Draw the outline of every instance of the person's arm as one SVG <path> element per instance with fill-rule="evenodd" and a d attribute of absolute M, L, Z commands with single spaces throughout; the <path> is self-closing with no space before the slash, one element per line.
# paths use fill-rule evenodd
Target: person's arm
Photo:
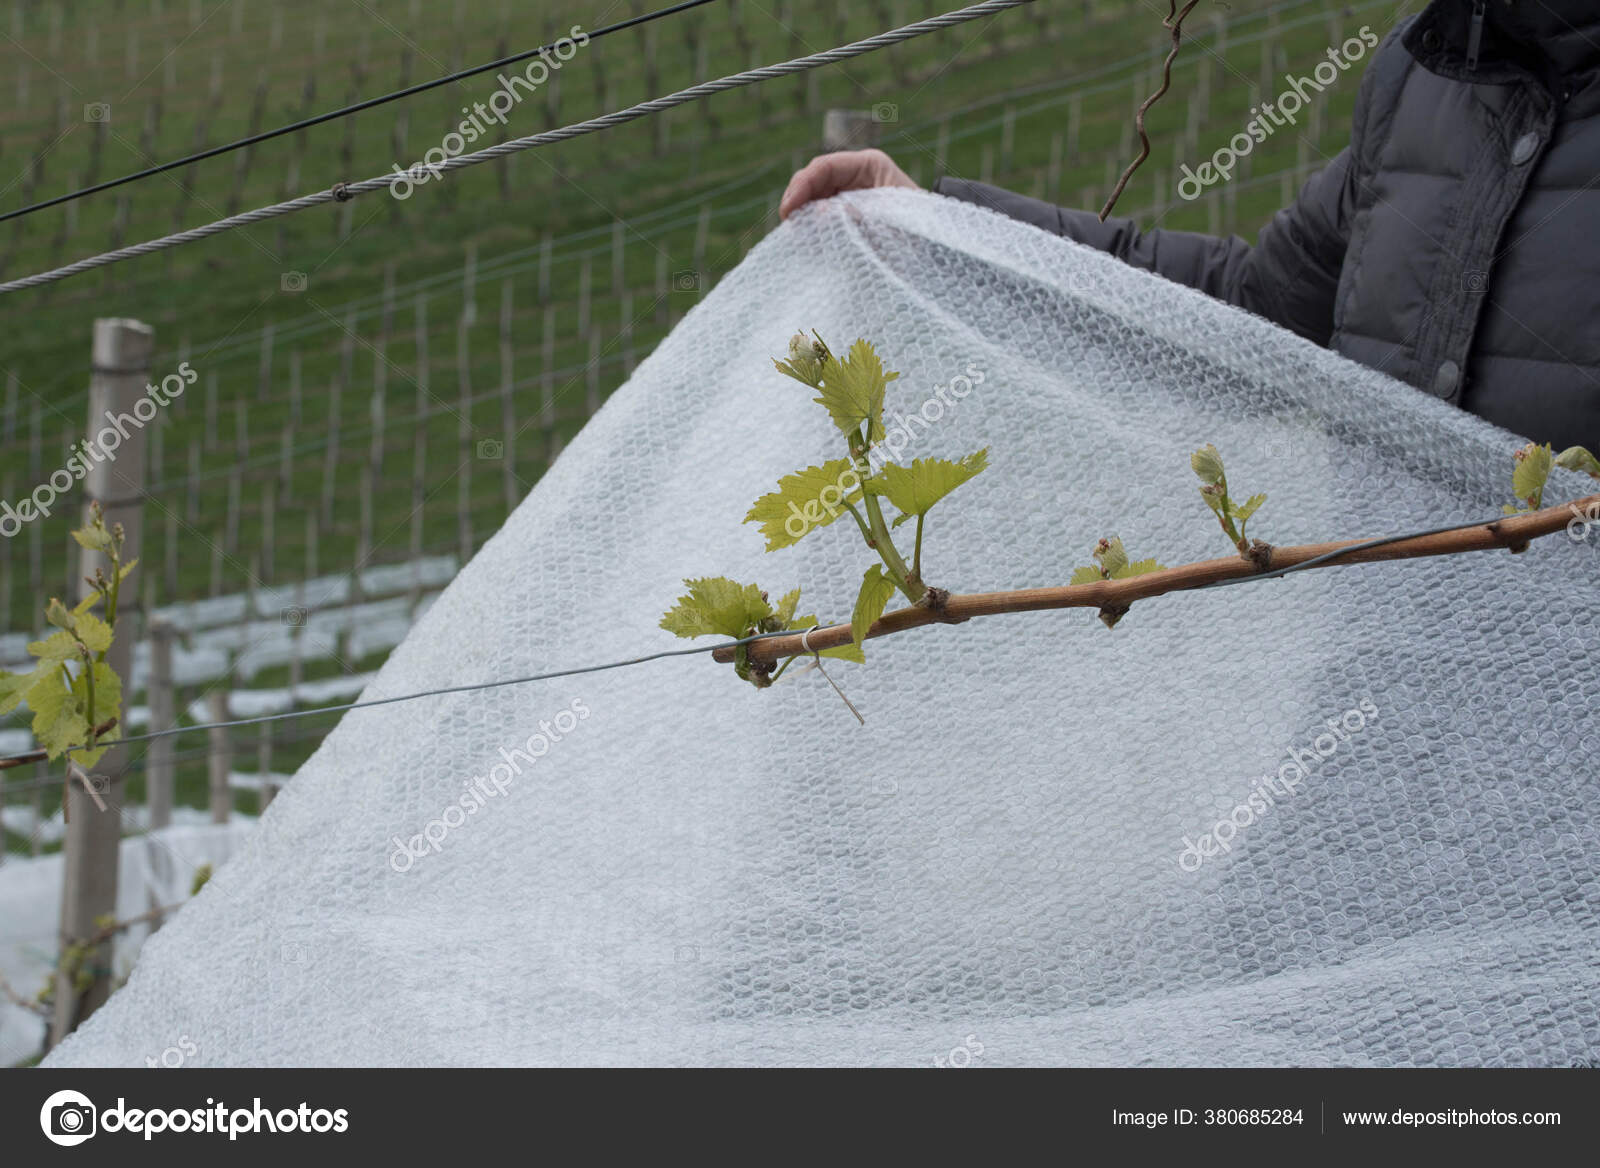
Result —
<path fill-rule="evenodd" d="M 987 207 L 1071 239 L 1265 317 L 1317 343 L 1326 344 L 1332 332 L 1334 299 L 1349 239 L 1354 200 L 1350 149 L 1344 150 L 1329 165 L 1311 177 L 1292 206 L 1278 212 L 1261 233 L 1255 248 L 1237 236 L 1219 238 L 1196 233 L 1157 229 L 1140 232 L 1133 220 L 1113 218 L 1102 223 L 1094 212 L 1063 208 L 978 182 L 947 177 L 935 184 L 935 192 Z"/>

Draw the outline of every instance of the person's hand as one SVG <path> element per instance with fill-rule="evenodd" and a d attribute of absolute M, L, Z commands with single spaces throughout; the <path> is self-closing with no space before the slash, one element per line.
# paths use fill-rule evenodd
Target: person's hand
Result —
<path fill-rule="evenodd" d="M 780 219 L 786 219 L 796 210 L 810 201 L 829 197 L 845 191 L 878 187 L 899 187 L 919 189 L 918 185 L 882 150 L 866 149 L 831 153 L 816 157 L 791 178 L 780 203 Z"/>

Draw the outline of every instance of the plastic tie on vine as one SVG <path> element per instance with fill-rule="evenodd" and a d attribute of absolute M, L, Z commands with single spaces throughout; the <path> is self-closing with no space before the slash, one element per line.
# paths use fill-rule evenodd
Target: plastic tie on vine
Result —
<path fill-rule="evenodd" d="M 809 665 L 802 667 L 794 676 L 808 672 L 814 669 L 820 673 L 860 723 L 864 726 L 864 716 L 821 665 L 820 652 L 809 647 L 809 635 L 817 626 L 805 630 L 802 636 L 802 651 L 811 653 L 814 661 Z"/>

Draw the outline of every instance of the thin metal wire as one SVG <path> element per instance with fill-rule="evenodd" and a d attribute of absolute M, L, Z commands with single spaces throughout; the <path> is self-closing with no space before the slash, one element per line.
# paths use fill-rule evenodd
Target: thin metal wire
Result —
<path fill-rule="evenodd" d="M 718 78 L 602 116 L 430 164 L 419 174 L 396 171 L 221 219 L 201 226 L 83 259 L 66 266 L 0 284 L 0 294 L 45 285 L 94 269 L 204 239 L 229 230 L 379 190 L 390 190 L 404 183 L 414 186 L 449 172 L 620 125 L 719 93 L 819 68 L 1030 3 L 1036 0 L 985 0 L 983 2 L 832 49 Z"/>
<path fill-rule="evenodd" d="M 108 747 L 133 744 L 181 734 L 213 729 L 226 729 L 375 707 L 430 697 L 477 691 L 609 670 L 646 663 L 659 659 L 708 653 L 737 647 L 754 641 L 789 635 L 786 631 L 760 634 L 711 646 L 659 651 L 654 653 L 607 663 L 548 672 L 522 677 L 448 687 L 372 700 L 352 702 L 227 721 L 173 727 L 165 730 L 112 740 L 101 744 Z"/>
<path fill-rule="evenodd" d="M 24 207 L 0 214 L 0 223 L 176 169 L 388 103 L 555 50 L 556 44 L 542 46 L 330 111 L 151 167 Z M 630 18 L 584 34 L 589 41 L 713 2 L 709 0 L 686 0 L 670 7 Z"/>
<path fill-rule="evenodd" d="M 1201 590 L 1280 578 L 1289 574 L 1309 569 L 1349 555 L 1356 552 L 1400 542 L 1489 526 L 1500 521 L 1499 518 L 1493 520 L 1467 523 L 1399 535 L 1377 538 L 1339 548 L 1294 565 L 1257 574 L 1215 581 L 1184 590 Z"/>

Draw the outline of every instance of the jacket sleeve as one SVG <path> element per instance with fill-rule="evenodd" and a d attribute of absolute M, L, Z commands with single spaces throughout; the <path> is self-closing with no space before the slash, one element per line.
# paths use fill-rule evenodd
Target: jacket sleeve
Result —
<path fill-rule="evenodd" d="M 978 182 L 946 177 L 935 185 L 936 192 L 985 206 L 1107 253 L 1266 318 L 1324 346 L 1333 332 L 1335 296 L 1347 246 L 1355 199 L 1351 151 L 1346 149 L 1307 181 L 1294 205 L 1278 212 L 1261 233 L 1255 247 L 1235 235 L 1225 238 L 1161 229 L 1140 232 L 1133 220 L 1113 218 L 1102 223 L 1094 212 L 1062 208 Z"/>

